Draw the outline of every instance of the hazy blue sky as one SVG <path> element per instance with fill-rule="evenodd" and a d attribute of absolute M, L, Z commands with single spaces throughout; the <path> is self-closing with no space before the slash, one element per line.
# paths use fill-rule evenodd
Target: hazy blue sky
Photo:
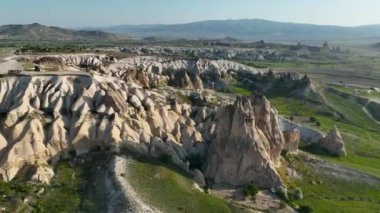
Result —
<path fill-rule="evenodd" d="M 167 24 L 188 22 L 204 20 L 252 18 L 256 18 L 303 23 L 326 24 L 351 26 L 371 24 L 380 24 L 380 0 L 0 0 L 0 25 L 7 24 L 21 24 L 37 22 L 44 24 L 68 27 L 99 26 L 103 26 L 123 24 L 148 24 L 163 23 Z"/>

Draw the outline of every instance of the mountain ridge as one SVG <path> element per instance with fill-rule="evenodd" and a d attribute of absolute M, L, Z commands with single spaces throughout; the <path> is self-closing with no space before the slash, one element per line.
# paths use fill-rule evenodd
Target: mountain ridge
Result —
<path fill-rule="evenodd" d="M 21 24 L 16 24 L 4 25 L 0 26 L 0 39 L 28 40 L 117 40 L 122 39 L 127 37 L 123 36 L 117 35 L 99 30 L 75 30 L 62 28 L 54 26 L 49 26 L 43 25 L 36 23 L 23 25 Z"/>
<path fill-rule="evenodd" d="M 208 39 L 218 39 L 228 37 L 233 37 L 244 40 L 260 40 L 260 39 L 276 41 L 323 40 L 357 39 L 370 38 L 380 38 L 380 25 L 368 25 L 352 27 L 329 25 L 322 25 L 298 23 L 270 21 L 261 19 L 239 19 L 235 20 L 230 19 L 226 20 L 211 20 L 178 24 L 159 24 L 137 25 L 117 25 L 108 27 L 96 28 L 83 28 L 86 29 L 95 29 L 113 33 L 123 34 L 127 34 L 131 36 L 142 37 L 149 37 L 153 36 L 158 37 L 174 38 L 195 39 L 203 38 Z"/>

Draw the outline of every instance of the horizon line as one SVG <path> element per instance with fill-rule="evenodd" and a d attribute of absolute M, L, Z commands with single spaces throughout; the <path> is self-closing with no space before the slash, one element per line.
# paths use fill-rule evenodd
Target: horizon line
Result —
<path fill-rule="evenodd" d="M 332 27 L 353 28 L 361 27 L 374 26 L 380 26 L 380 23 L 372 24 L 355 25 L 351 26 L 346 25 L 330 24 L 325 24 L 307 23 L 303 22 L 283 21 L 271 20 L 267 19 L 257 18 L 240 18 L 236 19 L 211 19 L 195 21 L 186 22 L 172 23 L 160 23 L 138 24 L 117 24 L 100 26 L 92 25 L 93 26 L 72 27 L 60 25 L 56 25 L 46 24 L 41 22 L 23 23 L 25 24 L 20 23 L 16 23 L 4 24 L 0 25 L 0 26 L 19 25 L 29 25 L 38 24 L 50 27 L 57 27 L 71 29 L 97 28 L 106 28 L 122 26 L 151 26 L 158 25 L 165 26 L 178 25 L 182 25 L 198 23 L 214 21 L 216 22 L 221 21 L 245 21 L 243 20 L 250 21 L 262 21 L 279 23 L 288 24 L 310 25 L 317 26 L 328 26 Z"/>

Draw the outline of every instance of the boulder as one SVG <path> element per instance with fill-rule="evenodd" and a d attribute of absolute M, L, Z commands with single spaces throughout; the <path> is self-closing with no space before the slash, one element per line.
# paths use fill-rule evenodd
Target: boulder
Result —
<path fill-rule="evenodd" d="M 206 186 L 206 183 L 205 178 L 203 174 L 200 170 L 196 169 L 193 172 L 193 176 L 194 176 L 193 178 L 196 183 L 201 187 L 202 187 L 202 188 Z"/>
<path fill-rule="evenodd" d="M 36 170 L 34 175 L 32 176 L 31 180 L 47 184 L 49 184 L 51 180 L 54 176 L 55 174 L 52 168 L 51 168 L 47 166 L 39 166 Z"/>
<path fill-rule="evenodd" d="M 141 106 L 142 106 L 142 104 L 140 100 L 137 96 L 133 95 L 129 98 L 129 101 L 132 105 L 133 107 L 138 108 Z"/>
<path fill-rule="evenodd" d="M 340 157 L 345 156 L 346 156 L 346 152 L 344 143 L 340 133 L 337 127 L 338 126 L 334 126 L 332 130 L 326 135 L 326 137 L 321 140 L 319 144 L 320 146 L 321 147 L 327 151 L 332 155 Z"/>

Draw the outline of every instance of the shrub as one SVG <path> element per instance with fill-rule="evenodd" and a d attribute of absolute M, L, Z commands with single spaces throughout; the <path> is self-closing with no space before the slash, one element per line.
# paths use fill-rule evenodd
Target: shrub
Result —
<path fill-rule="evenodd" d="M 280 201 L 279 207 L 280 209 L 284 209 L 286 207 L 286 203 L 284 201 Z"/>
<path fill-rule="evenodd" d="M 69 155 L 70 156 L 73 158 L 76 157 L 77 154 L 75 149 L 71 149 L 71 151 L 70 149 L 68 153 Z"/>
<path fill-rule="evenodd" d="M 277 187 L 275 194 L 281 199 L 287 201 L 289 200 L 288 192 L 286 187 L 279 187 L 278 189 Z"/>
<path fill-rule="evenodd" d="M 257 194 L 259 191 L 259 189 L 256 184 L 252 183 L 248 185 L 247 185 L 244 190 L 244 194 L 247 196 L 254 198 Z"/>
<path fill-rule="evenodd" d="M 167 164 L 171 163 L 171 156 L 167 154 L 161 154 L 159 157 L 159 161 L 163 163 Z"/>
<path fill-rule="evenodd" d="M 321 124 L 318 120 L 316 123 L 317 126 L 321 126 Z"/>
<path fill-rule="evenodd" d="M 0 194 L 5 195 L 7 195 L 11 193 L 11 187 L 9 183 L 4 181 L 0 181 Z"/>
<path fill-rule="evenodd" d="M 303 193 L 301 189 L 297 187 L 295 188 L 290 188 L 288 191 L 288 196 L 290 200 L 298 200 L 303 199 Z"/>
<path fill-rule="evenodd" d="M 318 120 L 314 117 L 310 117 L 310 121 L 312 122 L 316 122 Z"/>
<path fill-rule="evenodd" d="M 310 206 L 306 205 L 302 205 L 297 209 L 299 213 L 309 213 L 313 212 L 313 210 Z"/>
<path fill-rule="evenodd" d="M 186 158 L 190 165 L 189 166 L 190 169 L 201 169 L 201 168 L 203 164 L 203 160 L 201 155 L 199 154 L 191 153 L 193 154 L 188 155 L 187 158 Z"/>

